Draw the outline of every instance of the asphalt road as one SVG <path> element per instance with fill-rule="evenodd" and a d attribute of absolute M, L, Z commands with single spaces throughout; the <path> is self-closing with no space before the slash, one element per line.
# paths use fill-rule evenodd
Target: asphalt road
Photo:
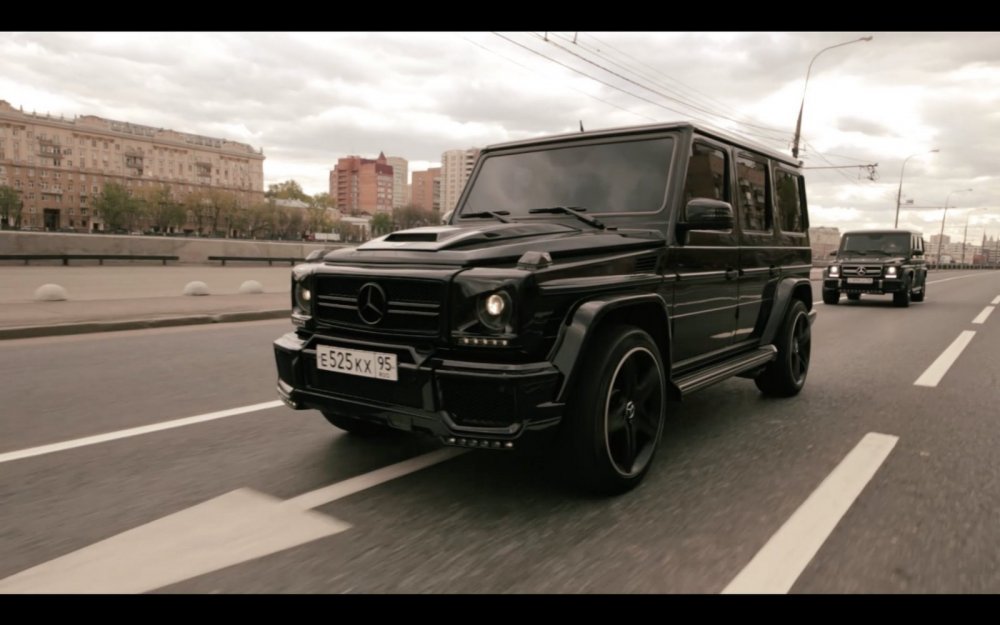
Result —
<path fill-rule="evenodd" d="M 174 593 L 359 593 L 719 593 L 768 548 L 808 500 L 828 505 L 837 497 L 812 496 L 870 432 L 898 438 L 870 477 L 791 578 L 791 593 L 1000 593 L 1000 465 L 997 461 L 1000 363 L 1000 312 L 973 323 L 1000 293 L 1000 272 L 932 272 L 927 302 L 898 310 L 887 296 L 818 307 L 811 368 L 804 392 L 792 399 L 765 399 L 749 379 L 731 379 L 670 407 L 670 420 L 653 469 L 639 489 L 613 499 L 583 498 L 554 478 L 550 462 L 508 454 L 473 452 L 341 495 L 323 495 L 309 514 L 323 535 L 260 556 L 192 565 L 181 546 L 163 547 L 168 562 L 149 575 L 170 573 L 170 583 L 148 582 L 148 591 Z M 126 562 L 119 536 L 133 529 L 140 548 L 171 539 L 161 526 L 165 516 L 187 522 L 196 505 L 203 515 L 192 526 L 210 526 L 232 491 L 257 495 L 275 504 L 376 470 L 439 449 L 434 441 L 400 435 L 381 440 L 357 440 L 338 431 L 314 411 L 292 411 L 280 405 L 27 457 L 10 456 L 36 447 L 275 401 L 271 341 L 290 327 L 287 321 L 256 322 L 0 342 L 0 592 L 17 573 L 37 567 L 43 582 L 69 566 L 58 558 L 86 548 L 84 559 Z M 935 386 L 914 384 L 965 331 L 975 333 Z M 295 533 L 297 518 L 270 535 Z M 222 542 L 221 551 L 247 548 Z M 125 571 L 136 580 L 146 573 Z"/>

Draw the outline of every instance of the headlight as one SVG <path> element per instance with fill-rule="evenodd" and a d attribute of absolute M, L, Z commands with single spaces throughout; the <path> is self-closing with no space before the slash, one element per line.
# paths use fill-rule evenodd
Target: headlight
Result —
<path fill-rule="evenodd" d="M 829 276 L 832 277 L 839 277 L 840 275 L 840 267 L 837 265 L 831 265 L 829 268 Z"/>
<path fill-rule="evenodd" d="M 312 299 L 313 295 L 310 289 L 302 282 L 296 282 L 295 287 L 295 300 L 297 308 L 303 313 L 308 315 L 311 314 L 312 308 Z"/>
<path fill-rule="evenodd" d="M 498 291 L 487 295 L 480 297 L 478 307 L 478 315 L 481 322 L 490 329 L 496 331 L 503 331 L 506 327 L 511 316 L 512 303 L 509 295 L 504 291 Z"/>
<path fill-rule="evenodd" d="M 897 269 L 899 269 L 895 266 L 890 266 L 886 268 L 886 277 L 889 278 L 893 278 L 897 277 Z"/>

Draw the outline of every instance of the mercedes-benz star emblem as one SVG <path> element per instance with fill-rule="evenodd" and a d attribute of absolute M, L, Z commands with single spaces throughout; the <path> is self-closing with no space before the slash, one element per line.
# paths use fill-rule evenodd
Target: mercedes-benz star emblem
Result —
<path fill-rule="evenodd" d="M 859 267 L 857 270 L 857 274 L 860 275 L 865 275 L 866 273 L 866 271 L 864 267 Z"/>
<path fill-rule="evenodd" d="M 387 298 L 385 292 L 382 287 L 375 283 L 371 282 L 363 285 L 358 292 L 357 304 L 359 316 L 364 323 L 371 325 L 375 325 L 381 322 L 387 313 Z"/>

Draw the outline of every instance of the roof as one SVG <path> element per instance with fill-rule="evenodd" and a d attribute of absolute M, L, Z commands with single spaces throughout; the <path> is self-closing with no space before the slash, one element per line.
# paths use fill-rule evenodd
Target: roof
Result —
<path fill-rule="evenodd" d="M 914 234 L 922 237 L 923 232 L 907 229 L 866 229 L 864 230 L 856 230 L 846 231 L 842 233 L 843 235 L 854 234 Z"/>
<path fill-rule="evenodd" d="M 582 132 L 573 132 L 539 137 L 523 140 L 494 144 L 486 147 L 484 151 L 524 146 L 529 146 L 561 141 L 635 134 L 635 135 L 676 130 L 692 130 L 704 135 L 748 148 L 792 166 L 799 167 L 799 163 L 791 155 L 779 152 L 754 141 L 721 131 L 706 125 L 689 121 L 674 122 L 613 128 Z"/>

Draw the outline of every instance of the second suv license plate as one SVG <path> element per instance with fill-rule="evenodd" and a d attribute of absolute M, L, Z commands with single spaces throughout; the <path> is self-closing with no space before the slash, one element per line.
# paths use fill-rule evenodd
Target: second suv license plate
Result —
<path fill-rule="evenodd" d="M 848 278 L 846 283 L 853 284 L 872 284 L 874 279 L 870 278 Z"/>
<path fill-rule="evenodd" d="M 341 348 L 329 346 L 318 345 L 316 349 L 316 357 L 317 367 L 322 370 L 363 377 L 392 381 L 398 381 L 397 358 L 396 354 Z"/>

